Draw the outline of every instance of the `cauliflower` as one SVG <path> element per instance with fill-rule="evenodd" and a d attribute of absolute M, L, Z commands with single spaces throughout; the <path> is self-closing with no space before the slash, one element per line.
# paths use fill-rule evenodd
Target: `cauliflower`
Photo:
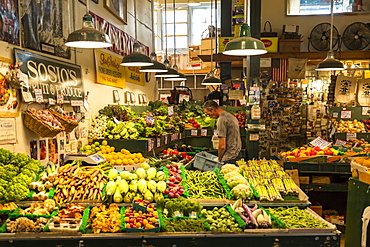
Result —
<path fill-rule="evenodd" d="M 220 172 L 223 174 L 226 174 L 233 171 L 237 171 L 239 174 L 239 169 L 236 165 L 232 164 L 226 164 L 224 165 L 223 165 Z"/>

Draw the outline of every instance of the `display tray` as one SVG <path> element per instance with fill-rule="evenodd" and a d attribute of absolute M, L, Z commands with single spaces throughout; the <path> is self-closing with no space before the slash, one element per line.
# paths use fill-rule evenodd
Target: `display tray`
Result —
<path fill-rule="evenodd" d="M 251 234 L 287 234 L 289 233 L 289 229 L 246 229 L 245 228 L 244 233 Z"/>

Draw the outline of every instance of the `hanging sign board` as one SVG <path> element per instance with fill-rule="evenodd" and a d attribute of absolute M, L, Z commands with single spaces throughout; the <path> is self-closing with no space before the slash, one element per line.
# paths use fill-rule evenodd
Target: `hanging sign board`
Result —
<path fill-rule="evenodd" d="M 124 74 L 124 67 L 120 65 L 122 59 L 120 56 L 111 54 L 98 49 L 94 49 L 95 53 L 94 54 L 95 58 L 96 78 L 97 83 L 115 87 L 122 88 L 126 88 L 126 82 Z"/>
<path fill-rule="evenodd" d="M 139 71 L 141 67 L 131 66 L 122 66 L 124 69 L 124 78 L 126 82 L 135 84 L 143 86 L 145 86 L 145 80 L 144 73 L 140 72 Z"/>
<path fill-rule="evenodd" d="M 357 100 L 360 106 L 370 106 L 370 79 L 360 79 L 358 82 L 358 87 Z"/>
<path fill-rule="evenodd" d="M 351 101 L 356 99 L 356 86 L 357 78 L 353 77 L 347 77 L 343 75 L 338 75 L 336 80 L 335 93 L 335 100 L 340 103 L 348 103 Z"/>
<path fill-rule="evenodd" d="M 68 63 L 34 53 L 18 49 L 14 49 L 15 52 L 16 64 L 21 64 L 20 71 L 28 77 L 28 85 L 34 100 L 38 100 L 35 95 L 35 89 L 40 88 L 42 91 L 42 97 L 44 101 L 48 102 L 50 97 L 55 100 L 58 94 L 62 94 L 64 99 L 64 103 L 70 104 L 72 100 L 84 102 L 84 94 L 81 71 L 81 67 L 73 64 Z"/>

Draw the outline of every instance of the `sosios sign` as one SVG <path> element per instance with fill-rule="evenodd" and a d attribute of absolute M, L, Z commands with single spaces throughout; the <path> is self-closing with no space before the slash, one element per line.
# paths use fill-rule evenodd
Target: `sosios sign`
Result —
<path fill-rule="evenodd" d="M 42 89 L 43 102 L 48 103 L 56 101 L 58 95 L 63 95 L 64 103 L 72 103 L 72 105 L 80 105 L 84 98 L 83 84 L 82 81 L 81 67 L 73 64 L 68 63 L 44 56 L 23 50 L 15 49 L 15 53 L 16 63 L 21 65 L 20 68 L 24 78 L 28 81 L 28 86 L 35 102 L 35 89 Z"/>

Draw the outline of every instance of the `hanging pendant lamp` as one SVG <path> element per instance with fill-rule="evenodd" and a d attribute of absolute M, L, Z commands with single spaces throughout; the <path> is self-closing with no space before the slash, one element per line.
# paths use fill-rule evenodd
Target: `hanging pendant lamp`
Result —
<path fill-rule="evenodd" d="M 257 55 L 261 55 L 267 53 L 267 51 L 262 41 L 251 37 L 250 28 L 248 24 L 247 14 L 248 10 L 247 5 L 248 5 L 247 0 L 245 0 L 244 3 L 244 23 L 241 25 L 240 30 L 240 36 L 237 38 L 232 40 L 226 44 L 223 54 L 228 55 L 240 56 Z"/>
<path fill-rule="evenodd" d="M 211 70 L 208 74 L 207 73 L 205 80 L 204 78 L 201 84 L 202 85 L 221 85 L 222 83 L 220 79 L 216 77 L 215 76 L 213 69 L 212 71 L 213 61 L 213 52 L 214 54 L 213 47 L 213 43 L 211 39 Z M 215 28 L 215 32 L 216 32 L 215 36 L 216 44 L 216 48 L 215 48 L 217 51 L 217 36 L 218 38 L 217 31 L 217 0 L 216 1 L 215 6 L 216 14 L 215 23 L 216 23 Z M 212 24 L 212 16 L 213 18 L 212 11 L 212 0 L 211 1 L 211 26 Z M 211 34 L 210 37 L 211 38 Z"/>
<path fill-rule="evenodd" d="M 175 72 L 176 73 L 175 76 L 165 78 L 164 80 L 167 81 L 183 81 L 187 80 L 184 74 L 179 72 L 178 71 L 178 67 L 179 66 L 175 65 L 174 64 L 173 69 Z"/>
<path fill-rule="evenodd" d="M 134 1 L 134 5 L 135 31 L 135 42 L 133 46 L 133 53 L 130 54 L 124 57 L 123 57 L 122 61 L 120 65 L 125 66 L 150 66 L 154 65 L 154 64 L 150 57 L 141 53 L 139 44 L 137 41 L 137 22 L 136 5 L 136 1 Z"/>
<path fill-rule="evenodd" d="M 326 58 L 320 63 L 317 65 L 316 70 L 319 71 L 327 71 L 340 70 L 344 70 L 344 65 L 340 61 L 335 59 L 334 57 L 334 53 L 332 48 L 333 44 L 332 37 L 333 39 L 333 15 L 334 17 L 333 10 L 333 0 L 331 0 L 331 19 L 330 38 L 330 48 Z"/>
<path fill-rule="evenodd" d="M 162 78 L 172 77 L 170 78 L 178 77 L 180 76 L 176 70 L 172 68 L 171 69 L 169 65 L 169 61 L 167 58 L 164 62 L 164 64 L 167 70 L 167 72 L 156 73 L 155 76 L 155 77 L 159 78 L 163 77 Z"/>
<path fill-rule="evenodd" d="M 69 47 L 82 48 L 104 48 L 111 47 L 112 45 L 111 41 L 108 35 L 95 29 L 92 16 L 88 12 L 88 4 L 90 0 L 86 0 L 86 13 L 83 18 L 82 28 L 73 32 L 69 34 L 65 45 Z"/>

